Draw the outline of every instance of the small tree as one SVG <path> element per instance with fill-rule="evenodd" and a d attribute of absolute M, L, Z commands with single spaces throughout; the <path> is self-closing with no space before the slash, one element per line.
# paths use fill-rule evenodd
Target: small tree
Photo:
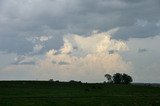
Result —
<path fill-rule="evenodd" d="M 110 74 L 106 74 L 105 73 L 104 78 L 105 76 L 108 81 L 108 83 L 112 83 L 113 81 L 112 80 L 112 76 Z"/>
<path fill-rule="evenodd" d="M 128 74 L 123 73 L 122 78 L 122 80 L 123 78 L 122 83 L 127 84 L 131 83 L 133 81 L 131 76 L 127 75 Z"/>
<path fill-rule="evenodd" d="M 118 73 L 117 73 L 113 75 L 113 81 L 115 84 L 119 84 L 122 83 L 122 74 Z"/>
<path fill-rule="evenodd" d="M 53 82 L 53 79 L 49 79 L 50 82 Z"/>

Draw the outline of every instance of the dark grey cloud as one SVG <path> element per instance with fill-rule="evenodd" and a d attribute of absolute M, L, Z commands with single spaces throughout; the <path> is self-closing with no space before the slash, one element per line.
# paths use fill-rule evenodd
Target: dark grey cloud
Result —
<path fill-rule="evenodd" d="M 56 61 L 52 61 L 52 64 L 56 64 Z"/>
<path fill-rule="evenodd" d="M 61 61 L 57 64 L 62 65 L 69 65 L 70 63 L 69 62 Z"/>
<path fill-rule="evenodd" d="M 73 33 L 87 35 L 94 30 L 105 31 L 118 27 L 120 29 L 112 36 L 115 38 L 120 39 L 139 38 L 143 38 L 158 35 L 160 32 L 160 25 L 156 23 L 160 23 L 160 16 L 159 12 L 160 8 L 160 0 L 97 0 L 69 0 L 71 1 L 63 0 L 27 0 L 29 1 L 23 0 L 13 0 L 15 1 L 7 0 L 1 0 L 0 3 L 0 51 L 15 52 L 13 53 L 22 54 L 29 53 L 33 51 L 34 44 L 26 39 L 27 37 L 34 36 L 53 36 L 52 38 L 44 43 L 44 48 L 38 52 L 43 53 L 48 50 L 53 48 L 57 49 L 61 47 L 63 42 L 62 37 L 64 34 Z"/>
<path fill-rule="evenodd" d="M 114 54 L 116 52 L 114 50 L 110 50 L 109 53 L 110 54 Z"/>
<path fill-rule="evenodd" d="M 0 36 L 0 50 L 3 51 L 7 52 L 8 53 L 13 53 L 11 52 L 16 53 L 19 55 L 23 54 L 27 54 L 32 51 L 33 47 L 32 48 L 33 44 L 26 40 L 22 37 L 16 36 L 11 37 L 7 36 Z"/>
<path fill-rule="evenodd" d="M 139 53 L 147 52 L 148 50 L 144 48 L 139 48 L 138 50 L 138 54 Z"/>

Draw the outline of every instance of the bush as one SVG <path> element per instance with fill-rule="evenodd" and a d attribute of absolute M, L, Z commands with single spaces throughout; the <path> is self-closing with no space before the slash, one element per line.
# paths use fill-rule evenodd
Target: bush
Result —
<path fill-rule="evenodd" d="M 54 80 L 53 79 L 49 79 L 49 81 L 53 82 Z"/>
<path fill-rule="evenodd" d="M 81 83 L 83 82 L 79 81 L 70 80 L 69 83 Z"/>

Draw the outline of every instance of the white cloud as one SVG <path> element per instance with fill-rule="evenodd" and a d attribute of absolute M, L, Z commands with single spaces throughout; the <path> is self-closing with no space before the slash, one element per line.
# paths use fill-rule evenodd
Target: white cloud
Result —
<path fill-rule="evenodd" d="M 39 39 L 42 43 L 43 42 L 48 40 L 52 38 L 52 36 L 40 36 Z"/>
<path fill-rule="evenodd" d="M 79 35 L 75 35 L 65 36 L 64 39 L 64 45 L 61 49 L 57 51 L 53 49 L 53 50 L 48 51 L 46 54 L 46 58 L 42 60 L 37 61 L 38 66 L 36 70 L 37 70 L 37 75 L 43 79 L 46 78 L 50 78 L 52 74 L 52 78 L 63 80 L 72 80 L 70 79 L 78 80 L 94 82 L 99 81 L 103 81 L 103 74 L 108 73 L 112 74 L 116 72 L 129 72 L 130 66 L 130 62 L 126 62 L 119 54 L 120 51 L 125 51 L 129 49 L 125 43 L 125 42 L 112 39 L 111 38 L 107 33 L 97 33 L 92 35 L 88 37 L 83 37 Z M 115 53 L 111 54 L 109 54 L 110 49 L 111 50 L 116 51 Z M 58 63 L 63 63 L 62 62 L 66 64 L 60 64 Z"/>
<path fill-rule="evenodd" d="M 112 35 L 117 32 L 120 28 L 118 27 L 111 29 L 106 32 L 110 35 Z"/>
<path fill-rule="evenodd" d="M 32 77 L 39 79 L 48 79 L 52 78 L 56 80 L 72 80 L 70 79 L 92 82 L 94 82 L 105 81 L 104 74 L 108 73 L 111 74 L 118 72 L 122 72 L 129 73 L 130 69 L 130 62 L 125 61 L 121 56 L 120 53 L 121 52 L 128 50 L 128 48 L 125 42 L 116 40 L 111 38 L 112 37 L 105 32 L 101 33 L 94 33 L 87 37 L 83 37 L 79 35 L 72 35 L 64 36 L 64 43 L 62 47 L 58 50 L 53 50 L 55 49 L 50 50 L 46 53 L 45 57 L 41 58 L 34 56 L 22 56 L 15 58 L 15 62 L 16 64 L 17 65 L 13 64 L 5 68 L 1 71 L 1 73 L 8 72 L 13 72 L 13 76 L 14 74 L 18 75 L 18 73 L 22 73 L 24 67 L 24 70 L 29 69 L 28 74 L 26 70 L 25 72 L 28 76 L 30 73 Z M 115 53 L 110 53 L 111 49 Z M 18 70 L 22 70 L 22 72 L 16 71 Z M 17 78 L 23 78 L 18 76 L 17 76 Z M 32 65 L 31 62 L 35 62 Z"/>
<path fill-rule="evenodd" d="M 21 55 L 23 56 L 18 56 L 14 58 L 14 62 L 12 62 L 12 65 L 34 65 L 36 60 L 37 60 L 37 58 L 32 56 L 33 57 L 25 56 Z"/>
<path fill-rule="evenodd" d="M 46 54 L 47 57 L 51 57 L 53 55 L 57 52 L 56 50 L 52 49 L 53 50 L 49 50 Z"/>
<path fill-rule="evenodd" d="M 87 37 L 85 37 L 78 35 L 73 35 L 65 36 L 65 41 L 63 49 L 66 49 L 66 45 L 68 45 L 68 49 L 70 48 L 70 53 L 71 51 L 76 52 L 83 52 L 87 54 L 90 53 L 109 53 L 107 52 L 111 50 L 118 51 L 123 51 L 128 50 L 128 48 L 126 44 L 125 43 L 125 42 L 117 40 L 111 39 L 111 36 L 106 32 L 102 32 L 104 33 L 94 33 L 91 35 Z M 72 49 L 73 49 L 76 48 L 76 50 L 75 51 L 71 50 Z"/>
<path fill-rule="evenodd" d="M 33 52 L 36 53 L 40 51 L 44 46 L 39 44 L 36 44 L 33 48 Z"/>
<path fill-rule="evenodd" d="M 60 53 L 67 54 L 69 53 L 72 52 L 72 48 L 73 49 L 71 44 L 66 38 L 62 39 L 64 40 L 64 45 L 61 49 L 60 51 L 62 52 Z"/>
<path fill-rule="evenodd" d="M 52 38 L 52 36 L 48 36 L 42 35 L 44 36 L 33 36 L 26 38 L 26 39 L 34 44 L 33 49 L 33 53 L 37 53 L 41 51 L 45 46 L 45 44 L 43 44 Z"/>
<path fill-rule="evenodd" d="M 27 40 L 35 44 L 36 43 L 45 42 L 52 38 L 52 36 L 48 36 L 42 35 L 44 36 L 33 36 L 26 38 Z"/>

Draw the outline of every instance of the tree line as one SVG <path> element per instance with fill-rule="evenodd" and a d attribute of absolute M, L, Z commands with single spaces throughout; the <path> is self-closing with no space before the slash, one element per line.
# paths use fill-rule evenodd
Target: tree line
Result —
<path fill-rule="evenodd" d="M 113 76 L 109 74 L 105 74 L 104 76 L 108 81 L 108 83 L 123 84 L 129 84 L 133 81 L 132 77 L 127 74 L 123 73 L 124 74 L 119 73 L 115 73 L 114 75 L 113 73 Z"/>

